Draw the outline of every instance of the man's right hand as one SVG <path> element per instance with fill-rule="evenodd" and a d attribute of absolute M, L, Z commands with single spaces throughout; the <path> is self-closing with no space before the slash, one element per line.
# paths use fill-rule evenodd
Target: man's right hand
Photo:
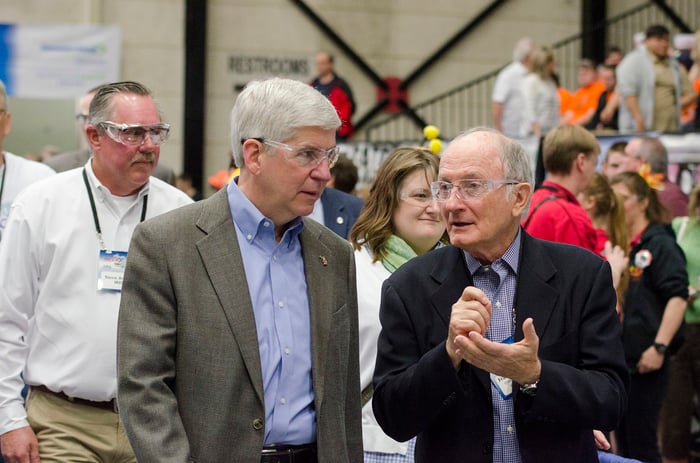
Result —
<path fill-rule="evenodd" d="M 462 359 L 462 354 L 455 343 L 456 336 L 467 336 L 471 331 L 476 331 L 485 336 L 490 321 L 491 309 L 491 303 L 483 291 L 473 286 L 470 286 L 465 288 L 459 300 L 453 304 L 449 326 L 448 338 L 446 344 L 446 349 L 448 354 L 452 360 L 453 366 L 457 369 Z"/>
<path fill-rule="evenodd" d="M 8 432 L 0 436 L 0 449 L 5 463 L 40 463 L 38 448 L 38 442 L 35 434 L 29 425 Z"/>

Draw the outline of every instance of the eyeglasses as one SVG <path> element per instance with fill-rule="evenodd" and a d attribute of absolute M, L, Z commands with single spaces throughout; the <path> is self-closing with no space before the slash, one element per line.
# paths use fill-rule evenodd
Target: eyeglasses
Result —
<path fill-rule="evenodd" d="M 337 161 L 339 156 L 339 148 L 335 146 L 326 150 L 314 147 L 303 147 L 293 146 L 283 143 L 263 138 L 250 138 L 264 144 L 287 151 L 289 154 L 285 155 L 286 158 L 303 167 L 310 167 L 314 168 L 319 165 L 327 159 L 329 168 L 333 167 Z M 245 143 L 246 139 L 241 139 L 241 143 Z"/>
<path fill-rule="evenodd" d="M 166 123 L 161 123 L 149 125 L 131 124 L 124 123 L 120 124 L 109 121 L 103 121 L 95 125 L 104 130 L 110 138 L 119 143 L 130 146 L 141 146 L 145 141 L 147 135 L 150 135 L 151 142 L 156 145 L 159 145 L 168 139 L 170 125 Z"/>
<path fill-rule="evenodd" d="M 417 189 L 412 191 L 405 191 L 400 193 L 399 199 L 408 203 L 409 204 L 421 207 L 426 207 L 433 202 L 436 198 L 432 194 L 430 190 L 426 189 Z"/>
<path fill-rule="evenodd" d="M 436 199 L 441 202 L 447 201 L 450 197 L 453 189 L 455 189 L 457 197 L 461 200 L 476 199 L 480 198 L 504 185 L 513 185 L 521 183 L 515 180 L 493 180 L 471 179 L 463 179 L 453 183 L 441 181 L 436 181 L 431 183 L 431 190 Z"/>

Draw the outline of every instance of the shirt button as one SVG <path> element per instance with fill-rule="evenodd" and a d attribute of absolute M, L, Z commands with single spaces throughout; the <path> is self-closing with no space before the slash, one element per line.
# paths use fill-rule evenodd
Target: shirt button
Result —
<path fill-rule="evenodd" d="M 248 234 L 246 238 L 249 240 L 252 240 L 252 234 Z"/>
<path fill-rule="evenodd" d="M 269 225 L 270 225 L 268 221 L 264 221 L 263 224 L 264 227 L 269 227 Z"/>
<path fill-rule="evenodd" d="M 280 308 L 284 308 L 284 303 L 283 301 L 280 301 L 279 300 L 278 305 Z"/>
<path fill-rule="evenodd" d="M 285 355 L 290 355 L 290 350 L 289 348 L 285 348 L 284 351 Z"/>
<path fill-rule="evenodd" d="M 495 305 L 498 309 L 499 307 L 500 309 L 501 305 L 500 301 L 496 301 Z"/>
<path fill-rule="evenodd" d="M 513 431 L 513 427 L 509 425 L 507 428 L 507 431 L 510 433 L 514 432 Z"/>
<path fill-rule="evenodd" d="M 286 400 L 283 396 L 280 400 L 280 402 L 283 406 L 284 405 L 286 404 Z"/>
<path fill-rule="evenodd" d="M 277 255 L 273 255 L 272 257 L 273 261 L 277 261 L 278 257 L 277 259 Z"/>

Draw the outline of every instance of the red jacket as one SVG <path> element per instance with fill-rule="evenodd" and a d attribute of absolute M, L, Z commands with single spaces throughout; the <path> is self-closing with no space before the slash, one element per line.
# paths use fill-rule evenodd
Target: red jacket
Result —
<path fill-rule="evenodd" d="M 560 185 L 550 181 L 544 181 L 541 187 L 534 192 L 528 213 L 522 225 L 527 232 L 533 236 L 542 239 L 555 242 L 572 244 L 589 250 L 599 255 L 602 250 L 599 247 L 597 235 L 590 219 L 573 194 Z"/>
<path fill-rule="evenodd" d="M 334 106 L 341 121 L 341 125 L 337 132 L 339 137 L 346 139 L 353 135 L 353 127 L 351 123 L 352 109 L 352 104 L 349 97 L 340 87 L 336 86 L 331 89 L 328 98 L 332 105 Z"/>

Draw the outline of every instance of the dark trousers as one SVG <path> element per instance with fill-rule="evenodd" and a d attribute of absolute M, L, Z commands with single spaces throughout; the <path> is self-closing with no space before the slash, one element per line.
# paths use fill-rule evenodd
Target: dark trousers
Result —
<path fill-rule="evenodd" d="M 700 323 L 692 323 L 685 326 L 685 342 L 675 355 L 669 359 L 669 373 L 667 391 L 661 414 L 662 455 L 670 459 L 688 459 L 690 454 L 691 432 L 691 422 L 694 409 L 693 402 L 693 396 L 700 396 Z"/>
<path fill-rule="evenodd" d="M 657 442 L 657 427 L 660 411 L 664 396 L 667 377 L 667 361 L 660 370 L 645 374 L 632 373 L 631 377 L 627 408 L 626 413 L 616 433 L 618 445 L 618 453 L 622 456 L 639 460 L 649 463 L 661 463 L 661 457 Z"/>

